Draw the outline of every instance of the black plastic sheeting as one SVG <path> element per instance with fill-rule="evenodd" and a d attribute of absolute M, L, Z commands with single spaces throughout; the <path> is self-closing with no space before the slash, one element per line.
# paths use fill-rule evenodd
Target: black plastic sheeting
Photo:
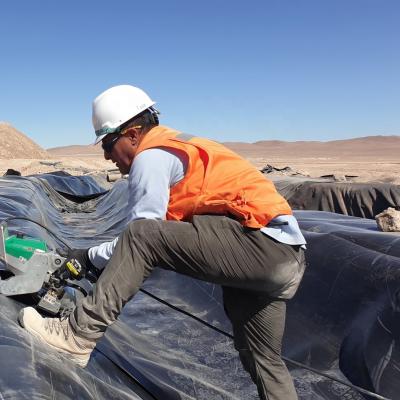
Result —
<path fill-rule="evenodd" d="M 280 193 L 285 197 L 293 209 L 300 210 L 306 210 L 327 211 L 347 215 L 373 219 L 378 214 L 389 207 L 395 207 L 400 206 L 400 186 L 387 183 L 363 183 L 335 182 L 328 179 L 315 179 L 303 177 L 283 177 L 267 175 L 268 178 L 273 180 L 275 185 Z"/>
<path fill-rule="evenodd" d="M 77 203 L 81 203 L 99 196 L 107 192 L 93 176 L 72 176 L 62 171 L 56 171 L 56 172 L 39 175 L 34 175 L 30 176 L 40 179 L 45 187 L 50 187 L 56 191 L 64 197 Z"/>
<path fill-rule="evenodd" d="M 314 372 L 288 362 L 300 399 L 364 399 L 360 393 L 348 386 L 351 382 L 388 398 L 398 399 L 400 377 L 398 340 L 400 331 L 400 235 L 378 232 L 374 221 L 325 212 L 297 211 L 296 215 L 308 241 L 307 260 L 308 266 L 299 292 L 288 304 L 287 326 L 283 350 L 285 357 L 313 368 Z M 127 305 L 118 322 L 108 329 L 105 336 L 99 343 L 86 369 L 79 368 L 33 338 L 17 324 L 17 316 L 26 299 L 0 297 L 0 398 L 11 399 L 235 399 L 257 399 L 256 389 L 244 370 L 229 338 L 139 292 Z M 44 225 L 72 247 L 85 248 L 113 238 L 120 232 L 124 223 L 127 181 L 121 180 L 108 192 L 90 179 L 85 193 L 85 178 L 61 177 L 43 175 L 39 177 L 9 177 L 0 179 L 0 220 L 10 217 L 28 217 Z M 231 329 L 223 311 L 220 289 L 216 286 L 162 270 L 157 270 L 144 284 L 146 290 L 227 332 Z M 37 225 L 25 220 L 16 220 L 9 223 L 10 229 L 47 240 L 50 247 L 61 247 L 62 243 Z M 61 196 L 59 192 L 94 197 L 82 203 L 76 203 Z M 342 384 L 321 374 L 328 374 L 348 384 Z"/>

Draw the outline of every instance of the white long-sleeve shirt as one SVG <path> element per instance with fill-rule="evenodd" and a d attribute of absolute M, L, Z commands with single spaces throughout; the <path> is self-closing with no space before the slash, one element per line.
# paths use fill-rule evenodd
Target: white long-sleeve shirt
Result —
<path fill-rule="evenodd" d="M 129 174 L 128 187 L 128 202 L 126 212 L 126 225 L 130 222 L 139 219 L 165 219 L 169 201 L 170 189 L 185 177 L 188 161 L 185 156 L 172 149 L 151 148 L 144 151 L 134 158 Z M 262 232 L 280 242 L 295 245 L 305 245 L 305 240 L 301 232 L 295 217 L 290 215 L 283 215 L 275 218 L 268 226 L 261 229 Z M 118 239 L 103 243 L 89 249 L 89 258 L 97 268 L 104 268 L 111 256 Z"/>

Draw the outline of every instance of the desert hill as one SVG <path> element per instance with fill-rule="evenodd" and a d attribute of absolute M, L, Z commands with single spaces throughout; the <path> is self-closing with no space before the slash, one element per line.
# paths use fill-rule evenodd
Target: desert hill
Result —
<path fill-rule="evenodd" d="M 369 136 L 352 139 L 329 141 L 325 142 L 319 141 L 299 141 L 289 142 L 274 140 L 259 141 L 254 143 L 236 142 L 224 142 L 223 144 L 245 157 L 250 158 L 267 157 L 272 159 L 279 158 L 324 158 L 347 159 L 372 158 L 381 160 L 394 159 L 398 159 L 400 152 L 400 136 Z M 67 157 L 76 156 L 91 156 L 102 155 L 103 152 L 100 145 L 72 145 L 47 149 L 48 153 L 55 157 L 63 156 Z"/>
<path fill-rule="evenodd" d="M 22 159 L 26 158 L 33 159 L 44 159 L 49 158 L 49 154 L 32 140 L 24 134 L 15 129 L 12 125 L 4 122 L 0 122 L 0 158 L 5 159 Z"/>
<path fill-rule="evenodd" d="M 76 157 L 83 156 L 102 156 L 103 152 L 100 144 L 96 145 L 76 145 L 66 146 L 51 148 L 47 149 L 47 151 L 52 157 L 67 156 L 65 157 L 72 156 Z"/>
<path fill-rule="evenodd" d="M 367 158 L 371 157 L 377 159 L 398 159 L 400 148 L 400 136 L 368 136 L 359 138 L 329 141 L 324 142 L 320 141 L 299 141 L 289 142 L 274 140 L 259 141 L 254 143 L 230 142 L 223 143 L 228 147 L 237 152 L 247 157 L 258 157 L 267 155 L 272 158 L 281 157 L 318 158 Z"/>
<path fill-rule="evenodd" d="M 7 171 L 12 169 L 18 172 L 23 176 L 53 172 L 61 170 L 70 174 L 75 175 L 105 173 L 111 168 L 115 170 L 115 166 L 110 162 L 106 161 L 98 154 L 91 158 L 87 157 L 83 160 L 76 150 L 74 154 L 77 157 L 69 157 L 65 158 L 52 155 L 38 145 L 31 139 L 16 129 L 11 124 L 4 122 L 0 122 L 0 176 L 4 175 Z M 75 146 L 69 146 L 71 149 Z"/>
<path fill-rule="evenodd" d="M 259 141 L 254 143 L 232 142 L 223 143 L 228 147 L 245 157 L 256 167 L 260 169 L 269 164 L 279 168 L 290 166 L 292 170 L 313 177 L 332 174 L 336 176 L 355 175 L 354 182 L 384 182 L 400 184 L 400 177 L 399 173 L 400 136 L 371 136 L 352 139 L 323 142 L 319 141 L 304 141 L 288 142 L 276 140 Z M 115 169 L 115 165 L 110 161 L 106 161 L 103 156 L 103 152 L 100 145 L 75 145 L 52 148 L 44 150 L 25 135 L 6 123 L 0 123 L 0 176 L 9 168 L 17 169 L 24 175 L 37 174 L 60 170 L 76 175 L 89 174 L 99 174 Z"/>

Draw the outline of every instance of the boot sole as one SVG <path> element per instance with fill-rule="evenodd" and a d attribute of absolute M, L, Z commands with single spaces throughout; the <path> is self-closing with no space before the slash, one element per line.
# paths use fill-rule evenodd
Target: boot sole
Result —
<path fill-rule="evenodd" d="M 87 366 L 90 356 L 87 359 L 83 360 L 66 351 L 59 348 L 47 342 L 40 333 L 26 326 L 25 325 L 23 320 L 24 316 L 24 312 L 23 309 L 19 316 L 18 320 L 21 326 L 33 336 L 38 339 L 39 339 L 41 343 L 44 343 L 51 348 L 55 350 L 69 360 L 70 360 L 79 366 L 83 368 Z"/>

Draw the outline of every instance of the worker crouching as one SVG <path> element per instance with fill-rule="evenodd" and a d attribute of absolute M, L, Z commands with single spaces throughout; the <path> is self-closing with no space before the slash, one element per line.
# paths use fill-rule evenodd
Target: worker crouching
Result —
<path fill-rule="evenodd" d="M 280 355 L 285 323 L 286 303 L 296 292 L 304 272 L 304 238 L 287 202 L 276 190 L 272 182 L 268 180 L 248 162 L 221 144 L 159 125 L 155 103 L 140 89 L 126 84 L 108 89 L 95 99 L 93 105 L 93 122 L 98 142 L 102 142 L 105 158 L 114 162 L 123 174 L 129 174 L 129 198 L 126 213 L 128 224 L 118 238 L 86 250 L 72 250 L 70 256 L 78 256 L 85 269 L 97 268 L 102 271 L 92 294 L 84 299 L 67 319 L 43 318 L 31 307 L 21 310 L 20 322 L 31 333 L 69 357 L 82 366 L 86 365 L 93 349 L 108 327 L 116 321 L 124 306 L 137 292 L 144 281 L 156 267 L 174 271 L 194 278 L 221 285 L 225 311 L 233 326 L 234 343 L 243 365 L 257 386 L 260 398 L 292 400 L 298 398 L 291 377 Z"/>

